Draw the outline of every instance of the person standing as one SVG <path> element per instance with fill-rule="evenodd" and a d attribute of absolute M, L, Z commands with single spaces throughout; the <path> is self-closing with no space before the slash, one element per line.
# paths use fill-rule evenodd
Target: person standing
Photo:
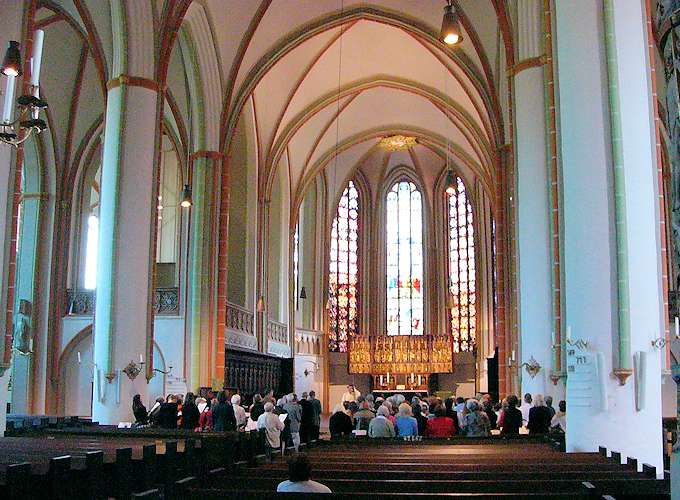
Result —
<path fill-rule="evenodd" d="M 534 406 L 530 409 L 527 427 L 530 434 L 545 434 L 549 432 L 550 425 L 552 417 L 548 408 L 545 404 L 544 398 L 542 394 L 537 394 L 534 399 Z"/>
<path fill-rule="evenodd" d="M 146 425 L 148 424 L 148 416 L 147 411 L 141 400 L 141 396 L 137 393 L 133 398 L 132 408 L 135 419 L 135 423 L 137 426 Z"/>
<path fill-rule="evenodd" d="M 344 403 L 355 402 L 361 395 L 360 391 L 355 388 L 354 384 L 347 384 L 347 392 L 344 393 L 342 397 L 342 402 Z"/>
<path fill-rule="evenodd" d="M 294 394 L 290 394 L 285 397 L 286 402 L 283 408 L 286 412 L 290 421 L 290 429 L 293 446 L 296 452 L 299 452 L 300 438 L 300 425 L 302 417 L 302 414 L 300 406 L 297 401 L 297 396 Z"/>
<path fill-rule="evenodd" d="M 523 422 L 525 426 L 528 424 L 529 416 L 530 409 L 532 408 L 532 396 L 530 393 L 526 393 L 522 404 L 519 408 L 522 414 Z"/>
<path fill-rule="evenodd" d="M 250 419 L 256 422 L 261 414 L 264 413 L 264 405 L 261 394 L 255 394 L 253 398 L 253 403 L 250 408 L 249 412 L 250 416 Z"/>
<path fill-rule="evenodd" d="M 247 421 L 247 416 L 244 408 L 240 405 L 241 401 L 240 395 L 234 394 L 231 398 L 231 402 L 234 412 L 236 420 L 237 429 L 241 430 L 246 428 Z"/>
<path fill-rule="evenodd" d="M 281 448 L 281 433 L 284 428 L 284 424 L 274 412 L 274 404 L 268 401 L 264 406 L 264 413 L 258 417 L 257 424 L 257 429 L 264 429 L 266 432 L 266 445 L 268 458 L 271 459 L 272 451 Z"/>
<path fill-rule="evenodd" d="M 315 391 L 310 391 L 309 396 L 309 400 L 311 403 L 314 411 L 314 415 L 311 434 L 311 439 L 315 441 L 319 439 L 320 431 L 320 423 L 321 419 L 322 407 L 320 400 L 315 398 Z"/>
<path fill-rule="evenodd" d="M 553 406 L 553 397 L 551 396 L 546 396 L 545 399 L 545 403 L 547 408 L 549 409 L 551 418 L 552 419 L 556 413 L 556 411 Z"/>
<path fill-rule="evenodd" d="M 311 433 L 314 417 L 314 409 L 312 404 L 308 399 L 308 392 L 303 392 L 299 403 L 301 410 L 301 418 L 300 429 L 301 443 L 309 444 L 311 437 Z"/>
<path fill-rule="evenodd" d="M 519 435 L 519 430 L 522 426 L 523 417 L 521 411 L 517 407 L 519 402 L 517 396 L 511 395 L 504 400 L 506 403 L 502 411 L 501 417 L 499 418 L 501 430 L 501 435 Z"/>
<path fill-rule="evenodd" d="M 195 398 L 194 393 L 190 392 L 186 394 L 186 398 L 182 408 L 183 416 L 181 429 L 196 430 L 199 426 L 200 413 L 196 404 L 195 403 Z"/>
<path fill-rule="evenodd" d="M 227 396 L 224 391 L 220 391 L 217 404 L 212 409 L 213 428 L 215 432 L 232 431 L 236 430 L 236 420 L 233 408 L 227 401 Z"/>

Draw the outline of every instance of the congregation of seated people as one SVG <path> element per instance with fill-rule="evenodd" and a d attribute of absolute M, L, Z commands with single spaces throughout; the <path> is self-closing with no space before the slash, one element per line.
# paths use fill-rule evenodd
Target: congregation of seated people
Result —
<path fill-rule="evenodd" d="M 553 397 L 526 393 L 521 404 L 517 396 L 511 394 L 495 405 L 488 393 L 467 399 L 461 397 L 441 399 L 435 396 L 422 399 L 415 395 L 409 402 L 401 393 L 387 398 L 360 395 L 353 401 L 346 400 L 335 406 L 329 420 L 329 429 L 332 440 L 353 435 L 366 435 L 370 438 L 388 438 L 397 437 L 412 438 L 417 436 L 447 438 L 456 436 L 485 437 L 492 434 L 515 435 L 522 433 L 535 434 L 566 433 L 566 402 L 560 400 L 557 411 L 553 406 Z"/>

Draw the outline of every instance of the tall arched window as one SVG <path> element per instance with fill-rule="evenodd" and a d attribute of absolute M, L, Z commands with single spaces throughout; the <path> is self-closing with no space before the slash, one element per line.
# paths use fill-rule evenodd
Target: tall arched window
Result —
<path fill-rule="evenodd" d="M 328 301 L 329 327 L 329 351 L 346 352 L 349 337 L 358 334 L 359 330 L 359 219 L 360 200 L 358 191 L 353 181 L 349 181 L 339 201 L 337 211 L 332 225 L 331 236 Z"/>
<path fill-rule="evenodd" d="M 386 198 L 386 299 L 387 335 L 422 335 L 424 319 L 423 281 L 424 272 L 423 251 L 423 210 L 422 195 L 414 183 L 404 180 L 393 185 Z"/>
<path fill-rule="evenodd" d="M 450 321 L 454 352 L 470 351 L 475 347 L 476 333 L 476 274 L 474 236 L 472 207 L 464 185 L 460 177 L 456 176 L 456 190 L 453 194 L 447 195 L 448 204 L 449 288 L 449 301 Z"/>

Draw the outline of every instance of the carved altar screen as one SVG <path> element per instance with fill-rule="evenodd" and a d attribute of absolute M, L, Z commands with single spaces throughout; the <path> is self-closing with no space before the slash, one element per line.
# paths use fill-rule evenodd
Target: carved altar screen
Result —
<path fill-rule="evenodd" d="M 423 291 L 423 283 L 424 267 L 423 263 L 422 196 L 415 184 L 404 179 L 394 184 L 386 198 L 386 297 L 387 335 L 422 335 L 424 310 Z"/>
<path fill-rule="evenodd" d="M 348 344 L 348 338 L 358 334 L 359 326 L 359 224 L 360 202 L 359 193 L 353 181 L 349 181 L 339 201 L 336 214 L 332 224 L 329 275 L 329 298 L 328 303 L 329 325 L 329 351 L 347 352 Z"/>
<path fill-rule="evenodd" d="M 476 337 L 476 275 L 473 218 L 472 206 L 461 178 L 456 176 L 457 188 L 455 193 L 448 196 L 449 290 L 449 302 L 450 322 L 454 352 L 470 351 L 474 348 Z"/>

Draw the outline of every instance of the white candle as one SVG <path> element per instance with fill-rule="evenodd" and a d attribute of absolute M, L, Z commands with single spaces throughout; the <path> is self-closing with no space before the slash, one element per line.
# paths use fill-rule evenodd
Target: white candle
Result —
<path fill-rule="evenodd" d="M 516 357 L 516 355 L 515 350 L 512 350 L 511 357 L 512 361 L 515 361 Z"/>
<path fill-rule="evenodd" d="M 36 30 L 34 34 L 33 46 L 33 50 L 31 62 L 31 78 L 30 82 L 32 86 L 39 86 L 39 78 L 41 67 L 41 61 L 43 49 L 44 34 L 44 30 Z"/>
<path fill-rule="evenodd" d="M 16 82 L 16 76 L 7 76 L 4 100 L 2 119 L 2 123 L 11 123 L 12 119 L 14 103 L 14 98 Z"/>
<path fill-rule="evenodd" d="M 571 327 L 569 326 L 567 326 L 567 341 L 571 341 Z"/>
<path fill-rule="evenodd" d="M 33 338 L 32 338 L 30 339 L 29 340 L 29 352 L 33 352 Z"/>
<path fill-rule="evenodd" d="M 80 365 L 81 361 L 81 354 L 78 350 L 77 355 L 78 362 Z"/>
<path fill-rule="evenodd" d="M 411 376 L 411 382 L 413 385 L 415 378 L 414 374 L 412 371 Z"/>
<path fill-rule="evenodd" d="M 384 382 L 383 377 L 384 376 L 380 375 L 380 385 L 382 386 Z"/>
<path fill-rule="evenodd" d="M 390 375 L 388 371 L 386 375 L 387 377 L 387 382 L 389 385 L 390 379 Z"/>
<path fill-rule="evenodd" d="M 418 384 L 420 387 L 421 383 L 421 375 L 418 375 Z"/>
<path fill-rule="evenodd" d="M 140 364 L 143 364 L 144 363 L 143 358 L 143 356 L 140 352 L 139 356 L 139 360 Z"/>
<path fill-rule="evenodd" d="M 676 316 L 675 319 L 675 335 L 676 339 L 680 339 L 680 318 Z"/>

